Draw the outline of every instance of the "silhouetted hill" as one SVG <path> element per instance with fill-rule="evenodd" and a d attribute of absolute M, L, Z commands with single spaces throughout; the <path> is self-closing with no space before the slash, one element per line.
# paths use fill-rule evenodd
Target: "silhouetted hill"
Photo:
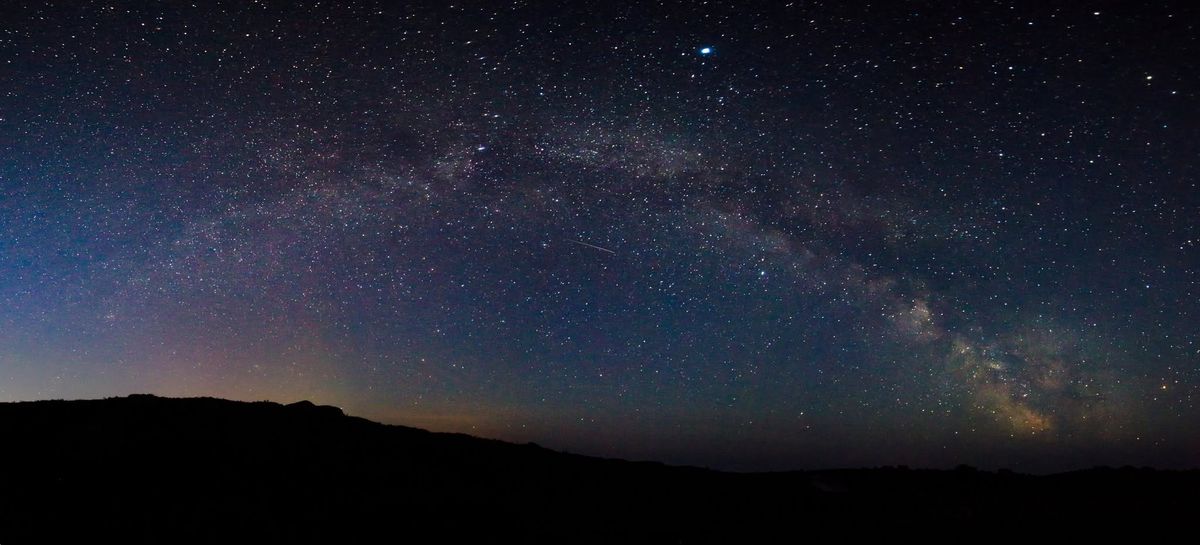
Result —
<path fill-rule="evenodd" d="M 106 400 L 0 403 L 0 429 L 4 442 L 0 465 L 0 544 L 55 542 L 440 542 L 794 542 L 832 531 L 848 535 L 982 529 L 990 532 L 1036 525 L 1095 529 L 1137 523 L 1159 528 L 1182 525 L 1198 506 L 1200 473 L 1101 469 L 1044 477 L 970 470 L 940 471 L 892 469 L 743 474 L 592 458 L 555 452 L 543 448 L 379 424 L 307 402 L 284 405 L 266 402 L 246 403 L 207 398 L 173 399 L 141 395 Z"/>

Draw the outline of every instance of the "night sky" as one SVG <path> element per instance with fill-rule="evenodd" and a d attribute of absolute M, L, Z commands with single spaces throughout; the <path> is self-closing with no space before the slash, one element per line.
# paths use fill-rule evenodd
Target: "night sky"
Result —
<path fill-rule="evenodd" d="M 1039 472 L 1108 465 L 1200 466 L 1200 10 L 1190 2 L 798 2 L 520 2 L 247 2 L 5 2 L 0 10 L 0 401 L 152 394 L 327 403 L 372 420 L 526 442 L 572 452 L 749 470 L 893 465 L 1002 467 Z"/>

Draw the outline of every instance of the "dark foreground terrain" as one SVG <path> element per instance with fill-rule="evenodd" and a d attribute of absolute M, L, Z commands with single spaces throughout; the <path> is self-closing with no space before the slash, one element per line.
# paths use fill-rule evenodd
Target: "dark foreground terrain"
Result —
<path fill-rule="evenodd" d="M 133 396 L 119 399 L 0 404 L 0 545 L 41 542 L 325 542 L 330 543 L 519 542 L 806 542 L 823 535 L 946 533 L 969 539 L 1004 533 L 1041 533 L 1048 524 L 1060 530 L 1094 532 L 1117 526 L 1154 530 L 1189 527 L 1200 505 L 1200 472 L 1099 469 L 1042 477 L 968 470 L 942 471 L 884 469 L 758 474 L 739 474 L 583 457 L 542 448 L 378 424 L 305 402 L 291 405 Z"/>

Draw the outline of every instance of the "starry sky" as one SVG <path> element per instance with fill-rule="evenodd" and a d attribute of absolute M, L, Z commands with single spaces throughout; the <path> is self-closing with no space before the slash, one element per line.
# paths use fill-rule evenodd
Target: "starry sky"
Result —
<path fill-rule="evenodd" d="M 1188 2 L 451 2 L 247 2 L 5 2 L 0 9 L 0 401 L 102 397 L 134 393 L 319 402 L 384 422 L 526 442 L 574 452 L 748 470 L 894 465 L 950 467 L 960 463 L 1041 472 L 1108 464 L 1190 468 L 1200 463 L 1200 187 L 1200 9 Z"/>

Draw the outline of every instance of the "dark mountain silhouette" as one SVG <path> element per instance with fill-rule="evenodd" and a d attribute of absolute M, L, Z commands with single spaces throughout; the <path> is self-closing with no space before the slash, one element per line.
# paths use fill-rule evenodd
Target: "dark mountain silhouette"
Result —
<path fill-rule="evenodd" d="M 561 453 L 538 447 L 375 423 L 307 402 L 284 405 L 267 402 L 246 403 L 207 398 L 173 399 L 139 395 L 103 400 L 0 403 L 0 544 L 59 542 L 323 542 L 327 543 L 422 542 L 752 542 L 801 541 L 829 530 L 848 535 L 1025 527 L 1094 528 L 1135 523 L 1160 528 L 1182 525 L 1198 506 L 1200 472 L 1100 469 L 1048 476 L 978 471 L 965 467 L 951 471 L 889 469 L 743 474 L 602 459 Z"/>

